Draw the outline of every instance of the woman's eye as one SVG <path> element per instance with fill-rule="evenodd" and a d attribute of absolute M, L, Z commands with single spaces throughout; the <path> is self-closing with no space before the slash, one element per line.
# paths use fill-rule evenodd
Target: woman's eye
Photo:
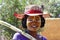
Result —
<path fill-rule="evenodd" d="M 29 22 L 32 22 L 34 20 L 28 19 Z"/>
<path fill-rule="evenodd" d="M 36 20 L 36 22 L 41 22 L 41 20 Z"/>
<path fill-rule="evenodd" d="M 32 20 L 28 20 L 31 21 L 32 23 Z"/>

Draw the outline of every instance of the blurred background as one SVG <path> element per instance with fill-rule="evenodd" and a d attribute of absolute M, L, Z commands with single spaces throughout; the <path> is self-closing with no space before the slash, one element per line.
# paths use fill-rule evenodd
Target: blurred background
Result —
<path fill-rule="evenodd" d="M 2 20 L 11 24 L 17 27 L 18 29 L 21 24 L 21 20 L 16 19 L 13 14 L 15 13 L 13 12 L 16 12 L 20 14 L 23 14 L 24 12 L 25 5 L 26 6 L 32 4 L 40 5 L 41 9 L 42 7 L 43 13 L 44 14 L 43 17 L 45 17 L 46 21 L 45 28 L 43 32 L 42 31 L 42 35 L 46 36 L 48 40 L 60 40 L 60 34 L 59 36 L 60 32 L 60 24 L 59 26 L 60 22 L 60 0 L 0 0 L 0 20 Z M 13 34 L 16 32 L 2 25 L 0 25 L 0 40 L 11 40 L 13 35 Z"/>

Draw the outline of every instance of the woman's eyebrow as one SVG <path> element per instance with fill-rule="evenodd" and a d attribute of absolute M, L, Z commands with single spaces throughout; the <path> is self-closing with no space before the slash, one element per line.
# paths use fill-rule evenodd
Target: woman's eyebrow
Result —
<path fill-rule="evenodd" d="M 34 17 L 28 17 L 29 19 Z"/>

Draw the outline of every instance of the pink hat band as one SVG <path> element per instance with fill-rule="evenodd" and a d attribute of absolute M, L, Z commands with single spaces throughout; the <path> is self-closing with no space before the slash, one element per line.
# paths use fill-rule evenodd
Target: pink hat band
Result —
<path fill-rule="evenodd" d="M 31 9 L 33 10 L 26 11 L 25 14 L 28 15 L 32 16 L 39 15 L 43 15 L 43 12 L 40 10 L 35 10 Z"/>

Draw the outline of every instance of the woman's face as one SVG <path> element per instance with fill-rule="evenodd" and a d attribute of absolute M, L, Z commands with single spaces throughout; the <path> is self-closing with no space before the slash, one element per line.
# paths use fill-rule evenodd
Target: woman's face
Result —
<path fill-rule="evenodd" d="M 28 30 L 32 31 L 36 31 L 40 29 L 41 24 L 41 20 L 40 16 L 29 16 L 27 19 L 27 24 L 26 22 L 27 28 Z"/>

